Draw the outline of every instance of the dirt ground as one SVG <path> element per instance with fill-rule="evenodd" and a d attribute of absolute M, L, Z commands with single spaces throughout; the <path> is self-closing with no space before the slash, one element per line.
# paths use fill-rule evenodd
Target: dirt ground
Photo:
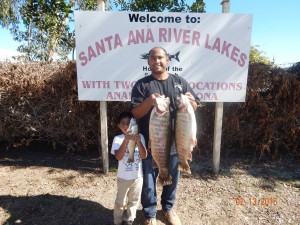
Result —
<path fill-rule="evenodd" d="M 113 205 L 116 192 L 116 162 L 110 157 L 110 171 L 107 175 L 102 173 L 102 162 L 97 153 L 87 156 L 75 156 L 71 158 L 54 152 L 35 152 L 24 150 L 22 151 L 6 152 L 0 151 L 0 224 L 9 225 L 13 224 L 30 225 L 93 225 L 112 224 Z M 218 176 L 214 176 L 212 172 L 212 159 L 208 157 L 200 157 L 192 162 L 192 175 L 181 174 L 175 208 L 184 225 L 193 225 L 228 224 L 233 225 L 250 224 L 300 224 L 300 162 L 289 158 L 279 162 L 270 164 L 265 162 L 252 162 L 251 157 L 241 159 L 237 157 L 221 157 L 220 172 Z M 134 224 L 143 224 L 144 218 L 140 207 Z M 165 224 L 164 216 L 159 205 L 158 224 Z M 158 187 L 158 196 L 162 188 Z"/>

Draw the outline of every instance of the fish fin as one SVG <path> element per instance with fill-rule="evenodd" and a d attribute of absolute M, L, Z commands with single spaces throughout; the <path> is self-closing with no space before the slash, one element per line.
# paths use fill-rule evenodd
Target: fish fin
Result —
<path fill-rule="evenodd" d="M 141 59 L 148 59 L 149 53 L 143 53 L 145 54 L 140 54 Z"/>
<path fill-rule="evenodd" d="M 164 186 L 172 184 L 172 178 L 169 174 L 169 176 L 165 178 L 163 178 L 159 176 L 158 177 L 158 181 L 160 185 Z"/>
<path fill-rule="evenodd" d="M 176 53 L 174 58 L 175 58 L 176 61 L 180 62 L 179 57 L 178 57 L 180 53 L 180 51 Z"/>
<path fill-rule="evenodd" d="M 190 165 L 189 167 L 188 163 L 184 163 L 180 162 L 178 166 L 178 170 L 181 171 L 185 172 L 189 174 L 191 174 Z"/>

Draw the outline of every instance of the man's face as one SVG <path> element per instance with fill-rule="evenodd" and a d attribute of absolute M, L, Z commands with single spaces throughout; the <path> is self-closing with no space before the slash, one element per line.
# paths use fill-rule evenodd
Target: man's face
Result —
<path fill-rule="evenodd" d="M 164 50 L 160 48 L 154 48 L 150 53 L 149 57 L 148 58 L 148 64 L 153 74 L 160 74 L 165 72 L 169 61 L 169 59 Z"/>

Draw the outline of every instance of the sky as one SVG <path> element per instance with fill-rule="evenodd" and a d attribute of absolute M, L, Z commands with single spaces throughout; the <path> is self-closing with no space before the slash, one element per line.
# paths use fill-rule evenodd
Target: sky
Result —
<path fill-rule="evenodd" d="M 300 0 L 288 0 L 284 1 L 278 0 L 230 0 L 230 13 L 253 14 L 251 45 L 257 47 L 267 57 L 276 64 L 283 67 L 287 67 L 295 63 L 300 61 L 300 15 L 299 11 L 300 7 Z M 9 33 L 6 29 L 0 28 L 0 59 L 8 59 L 11 55 L 15 55 L 19 43 L 14 41 Z M 206 7 L 206 13 L 221 13 L 222 9 L 221 0 L 204 0 Z M 186 2 L 189 3 L 195 0 L 187 0 Z"/>

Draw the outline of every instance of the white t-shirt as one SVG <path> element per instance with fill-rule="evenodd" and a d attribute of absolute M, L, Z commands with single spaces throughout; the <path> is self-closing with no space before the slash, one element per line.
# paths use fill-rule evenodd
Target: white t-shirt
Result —
<path fill-rule="evenodd" d="M 139 151 L 138 147 L 136 146 L 134 153 L 134 162 L 130 163 L 128 163 L 129 152 L 127 147 L 122 159 L 118 161 L 118 169 L 117 176 L 120 178 L 127 180 L 131 180 L 136 179 L 143 176 L 142 169 L 142 159 L 140 158 Z M 115 151 L 117 151 L 120 147 L 126 135 L 122 134 L 114 137 L 111 150 L 111 154 L 115 155 Z M 141 138 L 141 142 L 145 148 L 145 142 L 144 138 L 142 134 L 140 134 Z"/>

